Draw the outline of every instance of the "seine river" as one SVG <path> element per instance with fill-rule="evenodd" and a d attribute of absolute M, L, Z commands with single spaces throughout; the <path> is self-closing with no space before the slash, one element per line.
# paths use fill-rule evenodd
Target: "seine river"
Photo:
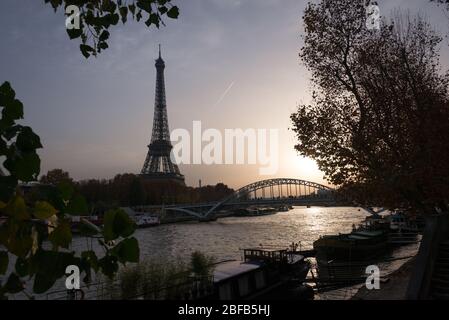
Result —
<path fill-rule="evenodd" d="M 347 232 L 352 229 L 352 225 L 360 223 L 367 215 L 364 211 L 353 208 L 312 208 L 298 207 L 288 212 L 281 212 L 271 215 L 256 217 L 233 217 L 221 219 L 208 223 L 191 223 L 168 225 L 150 229 L 138 230 L 137 237 L 141 246 L 141 253 L 143 257 L 153 258 L 159 256 L 171 258 L 184 257 L 194 251 L 198 250 L 212 256 L 218 261 L 228 259 L 240 258 L 241 253 L 238 248 L 245 248 L 263 245 L 286 247 L 293 242 L 301 242 L 301 248 L 312 248 L 313 242 L 318 239 L 321 235 Z"/>
<path fill-rule="evenodd" d="M 135 237 L 139 240 L 141 260 L 175 260 L 180 259 L 187 260 L 193 251 L 199 251 L 214 257 L 216 261 L 232 259 L 240 259 L 242 253 L 240 249 L 260 246 L 260 245 L 286 248 L 293 242 L 301 242 L 301 249 L 312 249 L 314 241 L 323 235 L 330 234 L 346 233 L 352 231 L 352 226 L 360 224 L 369 214 L 362 209 L 351 207 L 296 207 L 288 212 L 280 212 L 276 214 L 256 217 L 235 217 L 223 218 L 213 222 L 202 223 L 194 222 L 161 225 L 157 227 L 136 230 Z M 81 238 L 74 238 L 73 247 L 75 251 L 87 249 L 86 241 Z M 94 246 L 94 250 L 101 254 L 100 249 Z"/>
<path fill-rule="evenodd" d="M 308 249 L 312 248 L 313 241 L 317 240 L 321 235 L 341 233 L 352 231 L 352 224 L 359 224 L 368 214 L 362 209 L 347 207 L 315 207 L 309 208 L 297 207 L 287 212 L 281 212 L 271 215 L 256 217 L 232 217 L 220 219 L 214 222 L 202 223 L 194 222 L 162 225 L 157 227 L 136 230 L 135 236 L 139 240 L 141 259 L 157 260 L 161 259 L 188 259 L 192 252 L 199 251 L 214 257 L 216 261 L 240 258 L 241 254 L 240 248 L 254 247 L 258 245 L 287 247 L 293 242 L 301 242 L 302 249 Z M 80 239 L 75 239 L 73 249 L 85 250 L 87 244 Z"/>

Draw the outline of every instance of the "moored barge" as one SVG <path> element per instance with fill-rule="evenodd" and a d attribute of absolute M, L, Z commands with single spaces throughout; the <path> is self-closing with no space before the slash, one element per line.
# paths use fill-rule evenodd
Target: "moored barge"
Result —
<path fill-rule="evenodd" d="M 297 288 L 304 287 L 302 283 L 305 279 L 309 271 L 310 266 L 303 256 L 297 252 L 267 248 L 256 248 L 252 249 L 243 249 L 244 261 L 228 261 L 215 265 L 213 276 L 214 286 L 214 295 L 210 298 L 221 300 L 250 299 L 263 299 L 271 295 L 287 294 L 291 298 L 304 299 L 306 291 Z"/>

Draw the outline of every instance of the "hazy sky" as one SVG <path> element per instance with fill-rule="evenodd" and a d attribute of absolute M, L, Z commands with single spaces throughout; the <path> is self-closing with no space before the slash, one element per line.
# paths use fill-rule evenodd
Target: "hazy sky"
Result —
<path fill-rule="evenodd" d="M 41 137 L 44 147 L 40 152 L 43 172 L 53 168 L 64 168 L 76 179 L 97 178 L 110 178 L 119 173 L 129 172 L 138 173 L 143 164 L 151 134 L 153 112 L 155 77 L 154 59 L 157 55 L 157 44 L 161 43 L 166 64 L 167 99 L 170 129 L 181 128 L 192 130 L 192 121 L 200 120 L 204 129 L 249 128 L 271 128 L 280 130 L 280 168 L 275 177 L 291 177 L 323 182 L 322 176 L 312 161 L 299 158 L 293 148 L 295 142 L 289 118 L 298 103 L 310 101 L 309 75 L 299 61 L 298 54 L 301 44 L 302 23 L 301 18 L 306 1 L 290 0 L 173 0 L 181 9 L 180 19 L 168 21 L 166 28 L 148 30 L 144 24 L 130 23 L 113 28 L 109 48 L 96 59 L 84 60 L 78 49 L 79 43 L 68 39 L 65 31 L 63 11 L 56 13 L 42 0 L 0 0 L 0 82 L 10 81 L 25 106 L 25 123 L 31 126 Z M 197 185 L 199 178 L 204 184 L 222 182 L 237 187 L 272 176 L 259 177 L 258 165 L 230 166 L 181 165 L 181 169 L 189 185 Z M 449 31 L 447 18 L 442 10 L 425 0 L 378 1 L 382 15 L 387 15 L 396 7 L 424 14 L 443 31 Z M 448 42 L 445 38 L 441 60 L 447 61 Z"/>

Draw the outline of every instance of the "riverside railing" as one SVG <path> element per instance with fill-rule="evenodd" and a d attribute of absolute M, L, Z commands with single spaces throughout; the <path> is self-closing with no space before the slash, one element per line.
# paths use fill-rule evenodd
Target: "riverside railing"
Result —
<path fill-rule="evenodd" d="M 51 292 L 46 295 L 46 300 L 172 300 L 194 300 L 206 298 L 210 296 L 214 293 L 213 280 L 213 276 L 193 276 L 172 285 L 136 287 L 135 290 L 124 290 L 120 280 L 108 281 L 103 281 L 92 284 L 88 286 L 83 286 L 77 290 L 59 290 Z"/>
<path fill-rule="evenodd" d="M 443 213 L 444 214 L 433 215 L 427 218 L 420 247 L 416 259 L 415 266 L 412 273 L 407 291 L 407 299 L 411 300 L 426 299 L 429 297 L 431 282 L 440 243 L 448 237 L 449 231 L 449 214 Z"/>

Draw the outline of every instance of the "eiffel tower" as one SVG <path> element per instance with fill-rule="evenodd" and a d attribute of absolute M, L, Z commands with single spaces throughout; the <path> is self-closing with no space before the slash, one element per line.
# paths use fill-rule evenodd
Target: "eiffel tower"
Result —
<path fill-rule="evenodd" d="M 179 183 L 184 184 L 184 176 L 181 174 L 177 165 L 171 161 L 170 154 L 173 147 L 171 143 L 170 138 L 166 103 L 165 84 L 164 75 L 165 63 L 161 56 L 161 48 L 159 44 L 159 57 L 156 61 L 155 67 L 157 71 L 154 116 L 151 142 L 148 148 L 148 153 L 143 167 L 141 171 L 141 176 L 146 179 L 165 181 L 173 181 Z"/>

